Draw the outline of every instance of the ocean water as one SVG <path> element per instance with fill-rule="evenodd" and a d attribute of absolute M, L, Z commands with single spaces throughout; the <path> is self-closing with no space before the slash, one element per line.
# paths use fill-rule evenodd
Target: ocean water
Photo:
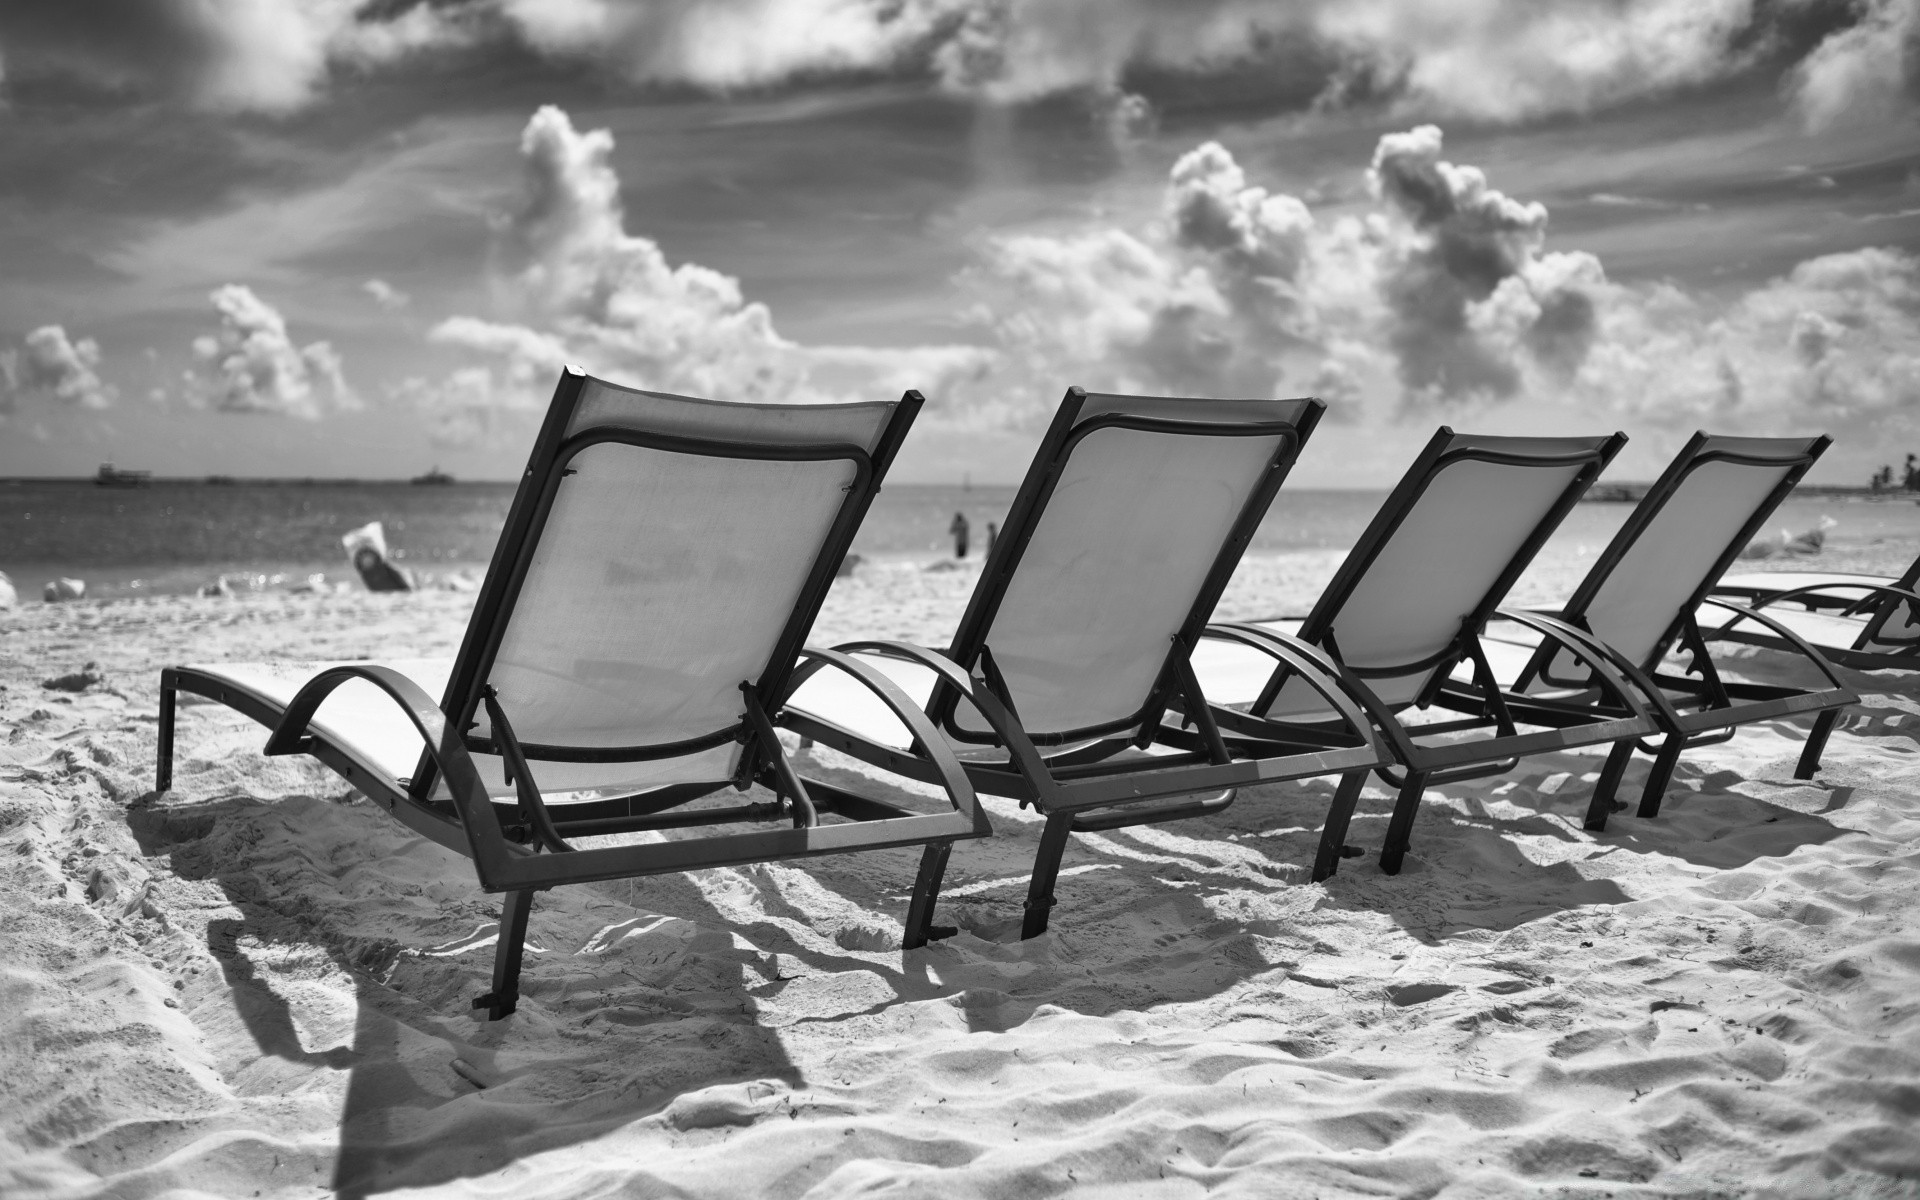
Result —
<path fill-rule="evenodd" d="M 339 538 L 350 529 L 379 520 L 398 562 L 426 575 L 483 572 L 513 496 L 512 483 L 458 483 L 444 486 L 317 482 L 207 484 L 199 481 L 159 481 L 142 488 L 98 487 L 89 482 L 0 481 L 0 565 L 25 598 L 36 598 L 44 582 L 64 575 L 84 579 L 91 597 L 190 592 L 225 574 L 235 586 L 274 587 L 318 573 L 335 583 L 354 579 Z M 955 512 L 965 513 L 971 527 L 973 555 L 983 553 L 988 522 L 1003 523 L 1014 487 L 893 484 L 883 488 L 855 540 L 854 551 L 870 558 L 937 558 L 953 552 L 948 528 Z M 1906 499 L 1795 495 L 1784 504 L 1770 525 L 1797 532 L 1831 518 L 1827 556 L 1850 569 L 1895 569 L 1920 550 L 1920 507 Z M 1283 489 L 1249 549 L 1253 554 L 1350 547 L 1380 504 L 1385 492 Z M 1556 544 L 1597 552 L 1632 507 L 1625 503 L 1591 503 L 1579 505 L 1556 536 Z"/>

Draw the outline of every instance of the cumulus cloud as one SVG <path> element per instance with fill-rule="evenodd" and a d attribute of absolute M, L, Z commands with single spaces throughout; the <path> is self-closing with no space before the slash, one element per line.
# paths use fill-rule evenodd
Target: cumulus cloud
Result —
<path fill-rule="evenodd" d="M 586 63 L 635 81 L 725 90 L 875 74 L 931 79 L 958 93 L 1012 103 L 1075 90 L 1114 99 L 1107 112 L 1122 132 L 1149 115 L 1156 80 L 1175 88 L 1219 74 L 1266 80 L 1277 105 L 1403 100 L 1429 114 L 1505 121 L 1598 108 L 1802 59 L 1793 88 L 1814 119 L 1912 90 L 1914 0 L 1797 0 L 1769 5 L 1739 0 L 1459 0 L 1440 7 L 1421 0 L 1049 0 L 466 0 L 381 0 L 10 0 L 0 11 L 9 78 L 77 77 L 109 90 L 178 95 L 206 109 L 287 113 L 315 101 L 335 76 L 480 44 L 513 44 L 566 64 Z M 1839 28 L 1816 46 L 1796 43 L 1809 9 Z"/>
<path fill-rule="evenodd" d="M 1670 286 L 1615 284 L 1594 255 L 1550 250 L 1546 208 L 1502 193 L 1476 168 L 1446 161 L 1440 129 L 1425 126 L 1380 138 L 1367 175 L 1377 211 L 1325 222 L 1300 200 L 1253 185 L 1225 147 L 1209 143 L 1180 158 L 1168 176 L 1163 225 L 1136 233 L 1109 227 L 991 240 L 967 282 L 987 295 L 980 312 L 1011 376 L 1030 371 L 1105 387 L 1213 394 L 1317 394 L 1333 402 L 1335 419 L 1430 419 L 1438 411 L 1483 415 L 1495 407 L 1558 408 L 1596 418 L 1760 431 L 1820 423 L 1864 428 L 1894 412 L 1920 412 L 1920 258 L 1892 247 L 1823 257 L 1728 303 Z M 976 392 L 1004 395 L 1002 381 L 990 374 Z"/>
<path fill-rule="evenodd" d="M 1333 420 L 1379 422 L 1554 409 L 1590 420 L 1763 431 L 1820 422 L 1837 430 L 1920 409 L 1920 258 L 1896 248 L 1873 249 L 1809 260 L 1781 279 L 1727 301 L 1668 285 L 1615 283 L 1594 255 L 1552 249 L 1545 206 L 1501 191 L 1479 168 L 1447 160 L 1441 130 L 1427 125 L 1382 136 L 1364 172 L 1373 209 L 1326 218 L 1301 199 L 1260 186 L 1221 144 L 1202 144 L 1171 165 L 1157 219 L 1135 229 L 1100 222 L 1062 232 L 983 237 L 959 282 L 977 344 L 911 347 L 807 346 L 782 336 L 766 306 L 745 296 L 737 279 L 694 263 L 671 264 L 659 244 L 626 230 L 606 131 L 578 132 L 559 109 L 542 109 L 524 132 L 525 204 L 498 228 L 495 314 L 442 320 L 428 338 L 463 361 L 444 378 L 408 380 L 396 393 L 422 410 L 437 439 L 453 445 L 483 440 L 542 411 L 557 370 L 568 362 L 637 386 L 731 399 L 831 400 L 925 391 L 932 421 L 982 428 L 1030 427 L 1046 418 L 1063 382 L 1104 390 L 1200 395 L 1319 395 L 1333 403 Z"/>
<path fill-rule="evenodd" d="M 1849 120 L 1882 118 L 1920 98 L 1920 0 L 1866 0 L 1858 23 L 1830 34 L 1798 65 L 1789 80 L 1790 93 L 1808 126 L 1818 130 Z"/>
<path fill-rule="evenodd" d="M 737 279 L 695 263 L 670 264 L 657 242 L 625 232 L 618 178 L 609 161 L 614 142 L 607 130 L 578 132 L 564 112 L 550 105 L 534 114 L 523 135 L 525 202 L 500 228 L 495 247 L 495 291 L 507 322 L 458 315 L 435 325 L 428 338 L 478 360 L 439 381 L 409 380 L 400 393 L 430 415 L 436 438 L 455 444 L 475 440 L 498 426 L 501 413 L 539 410 L 559 366 L 569 362 L 637 386 L 740 401 L 837 399 L 814 382 L 820 370 L 847 388 L 864 378 L 872 396 L 908 362 L 940 372 L 965 373 L 975 352 L 962 348 L 807 348 L 780 336 L 765 305 L 745 298 Z"/>
<path fill-rule="evenodd" d="M 1587 289 L 1604 278 L 1597 261 L 1588 255 L 1541 256 L 1548 216 L 1543 204 L 1518 202 L 1489 187 L 1482 171 L 1441 160 L 1442 131 L 1430 125 L 1380 139 L 1368 175 L 1371 190 L 1403 219 L 1410 235 L 1389 240 L 1384 247 L 1383 295 L 1392 314 L 1389 335 L 1410 400 L 1510 396 L 1522 382 L 1514 350 L 1522 345 L 1563 368 L 1578 368 L 1591 334 L 1593 306 Z"/>
<path fill-rule="evenodd" d="M 0 417 L 14 412 L 22 398 L 40 397 L 70 406 L 95 410 L 109 408 L 117 397 L 117 388 L 102 381 L 97 372 L 101 359 L 100 347 L 93 338 L 70 339 L 62 325 L 46 325 L 25 334 L 21 348 L 0 350 Z"/>
<path fill-rule="evenodd" d="M 1617 291 L 1602 305 L 1600 334 L 1576 385 L 1578 394 L 1620 412 L 1681 425 L 1714 422 L 1716 426 L 1753 429 L 1824 428 L 1832 432 L 1874 430 L 1892 415 L 1920 416 L 1920 258 L 1896 248 L 1870 248 L 1811 259 L 1722 308 L 1668 287 Z"/>
<path fill-rule="evenodd" d="M 303 347 L 296 345 L 281 314 L 243 285 L 227 284 L 211 293 L 210 300 L 222 319 L 219 330 L 196 337 L 192 343 L 194 366 L 183 375 L 183 391 L 190 403 L 226 412 L 276 414 L 315 420 L 331 411 L 354 411 L 363 405 L 345 378 L 341 358 L 328 341 L 315 341 Z"/>
<path fill-rule="evenodd" d="M 411 303 L 411 296 L 381 279 L 375 278 L 364 281 L 361 288 L 384 310 L 395 311 L 408 307 Z"/>

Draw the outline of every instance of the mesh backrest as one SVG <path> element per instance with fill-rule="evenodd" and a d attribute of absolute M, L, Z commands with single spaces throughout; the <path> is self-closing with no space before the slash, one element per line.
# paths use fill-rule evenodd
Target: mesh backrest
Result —
<path fill-rule="evenodd" d="M 572 457 L 537 546 L 489 676 L 521 742 L 597 747 L 663 744 L 710 734 L 737 723 L 743 711 L 740 683 L 759 679 L 857 472 L 851 460 L 777 461 L 718 458 L 607 442 L 590 445 Z"/>
<path fill-rule="evenodd" d="M 1629 659 L 1647 668 L 1665 648 L 1660 641 L 1684 609 L 1690 611 L 1709 574 L 1793 467 L 1705 461 L 1693 469 L 1608 572 L 1582 611 L 1593 633 Z"/>
<path fill-rule="evenodd" d="M 1488 602 L 1502 579 L 1518 572 L 1517 559 L 1590 460 L 1561 464 L 1487 462 L 1465 457 L 1440 466 L 1378 552 L 1352 579 L 1350 558 L 1303 626 L 1303 636 L 1323 642 L 1329 634 L 1347 666 L 1391 672 L 1364 678 L 1388 704 L 1403 704 L 1416 696 L 1435 668 L 1413 669 L 1412 665 L 1442 653 L 1458 638 L 1464 620 Z M 1512 454 L 1561 455 L 1594 450 L 1603 439 L 1460 438 L 1457 443 Z M 1292 678 L 1262 712 L 1275 716 L 1321 709 L 1325 703 L 1307 686 Z M 1363 555 L 1377 527 L 1392 516 L 1392 500 L 1354 551 Z"/>
<path fill-rule="evenodd" d="M 1073 447 L 984 637 L 1029 733 L 1054 734 L 1122 721 L 1140 712 L 1229 535 L 1284 439 L 1284 435 L 1215 435 L 1104 427 L 1085 433 Z M 1297 409 L 1245 401 L 1246 417 L 1270 422 L 1288 417 Z M 1204 420 L 1201 401 L 1168 401 L 1167 417 Z M 960 728 L 977 733 L 979 718 L 963 710 L 955 718 Z M 1107 398 L 1093 396 L 1086 408 L 1113 412 Z"/>

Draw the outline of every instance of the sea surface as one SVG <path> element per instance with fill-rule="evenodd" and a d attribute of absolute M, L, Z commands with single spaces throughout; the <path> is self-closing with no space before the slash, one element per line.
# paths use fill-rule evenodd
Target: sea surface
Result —
<path fill-rule="evenodd" d="M 90 598 L 192 592 L 225 575 L 234 588 L 283 587 L 318 574 L 332 587 L 355 579 L 340 540 L 350 530 L 380 520 L 395 560 L 430 579 L 483 574 L 515 489 L 509 483 L 457 483 L 439 486 L 353 482 L 245 482 L 159 481 L 137 488 L 95 486 L 91 481 L 0 481 L 0 564 L 25 600 L 37 599 L 45 582 L 62 576 L 85 580 Z M 876 500 L 854 543 L 855 552 L 871 559 L 935 559 L 953 554 L 949 525 L 957 511 L 970 522 L 972 555 L 983 553 L 988 522 L 1002 523 L 1015 494 L 1014 487 L 891 484 Z M 1790 496 L 1770 525 L 1796 533 L 1833 520 L 1822 560 L 1800 560 L 1808 568 L 1895 570 L 1920 550 L 1920 507 L 1905 497 Z M 1386 495 L 1384 491 L 1283 489 L 1249 549 L 1254 554 L 1350 547 Z M 1556 544 L 1596 553 L 1632 507 L 1622 502 L 1579 505 L 1555 537 Z"/>

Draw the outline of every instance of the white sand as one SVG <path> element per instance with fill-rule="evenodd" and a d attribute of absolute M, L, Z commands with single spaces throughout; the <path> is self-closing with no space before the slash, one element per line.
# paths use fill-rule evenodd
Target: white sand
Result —
<path fill-rule="evenodd" d="M 1815 782 L 1790 778 L 1804 726 L 1763 725 L 1686 757 L 1658 820 L 1619 815 L 1601 836 L 1579 830 L 1599 751 L 1535 758 L 1508 776 L 1429 791 L 1404 874 L 1389 879 L 1374 867 L 1389 796 L 1372 785 L 1348 840 L 1370 849 L 1324 886 L 1306 882 L 1330 782 L 1255 789 L 1222 817 L 1077 838 L 1068 852 L 1051 934 L 1014 940 L 1039 821 L 1006 802 L 988 801 L 999 836 L 956 848 L 941 913 L 963 933 L 913 954 L 895 949 L 917 855 L 901 851 L 557 890 L 538 898 L 519 1014 L 489 1025 L 467 1009 L 485 985 L 495 913 L 463 860 L 416 838 L 307 760 L 259 758 L 264 731 L 217 705 L 183 711 L 175 792 L 151 797 L 158 668 L 188 660 L 451 655 L 471 597 L 434 595 L 151 600 L 25 608 L 0 620 L 0 1197 L 421 1193 L 541 1196 L 1914 1196 L 1920 1181 L 1920 676 L 1850 674 L 1866 700 L 1844 720 Z M 878 563 L 837 587 L 814 640 L 881 634 L 937 642 L 952 629 L 974 575 Z M 1232 618 L 1301 608 L 1338 559 L 1316 553 L 1248 563 L 1220 610 Z M 74 693 L 41 685 L 92 660 L 105 679 Z M 1579 564 L 1567 555 L 1528 583 L 1536 596 L 1563 585 Z M 1750 674 L 1785 669 L 1755 654 Z"/>

